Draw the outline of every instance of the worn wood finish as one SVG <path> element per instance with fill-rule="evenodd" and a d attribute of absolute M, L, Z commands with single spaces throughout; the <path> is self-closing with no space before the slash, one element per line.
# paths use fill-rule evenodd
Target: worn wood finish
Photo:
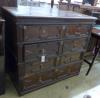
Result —
<path fill-rule="evenodd" d="M 4 72 L 5 74 L 4 65 L 4 60 L 5 62 L 4 58 L 5 60 L 4 55 L 4 20 L 0 18 L 0 95 L 4 93 L 5 91 L 5 76 Z"/>
<path fill-rule="evenodd" d="M 10 6 L 13 7 L 11 6 L 16 7 L 17 5 L 17 0 L 0 0 L 0 6 Z"/>
<path fill-rule="evenodd" d="M 29 92 L 51 84 L 63 79 L 79 74 L 81 66 L 83 54 L 86 49 L 90 34 L 92 25 L 93 25 L 96 19 L 96 18 L 73 12 L 69 11 L 62 11 L 54 7 L 53 9 L 40 7 L 32 7 L 30 12 L 30 8 L 28 6 L 27 8 L 23 7 L 15 8 L 5 7 L 3 8 L 2 9 L 2 15 L 6 20 L 6 67 L 8 70 L 15 86 L 16 87 L 19 94 L 22 95 Z M 22 11 L 26 9 L 26 11 Z"/>

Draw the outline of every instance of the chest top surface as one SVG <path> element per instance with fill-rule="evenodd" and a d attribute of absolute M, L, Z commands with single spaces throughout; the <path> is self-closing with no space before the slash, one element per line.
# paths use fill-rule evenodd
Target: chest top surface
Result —
<path fill-rule="evenodd" d="M 94 17 L 88 16 L 83 14 L 70 11 L 66 11 L 60 10 L 56 7 L 52 8 L 50 6 L 46 7 L 37 7 L 23 6 L 19 6 L 17 7 L 3 7 L 3 11 L 4 10 L 11 14 L 12 16 L 17 17 L 24 18 L 22 17 L 27 18 L 50 18 L 65 19 L 85 19 L 96 20 L 96 18 Z"/>

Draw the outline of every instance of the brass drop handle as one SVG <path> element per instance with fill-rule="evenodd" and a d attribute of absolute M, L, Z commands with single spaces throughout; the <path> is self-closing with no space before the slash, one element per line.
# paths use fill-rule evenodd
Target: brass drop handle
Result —
<path fill-rule="evenodd" d="M 47 38 L 47 33 L 45 29 L 43 29 L 41 35 L 40 33 L 40 38 Z"/>
<path fill-rule="evenodd" d="M 27 28 L 27 26 L 22 27 L 24 28 L 25 31 Z"/>
<path fill-rule="evenodd" d="M 65 24 L 64 26 L 63 24 L 62 29 L 65 30 L 66 28 Z"/>
<path fill-rule="evenodd" d="M 43 83 L 42 82 L 42 77 L 40 75 L 39 80 L 39 82 Z"/>

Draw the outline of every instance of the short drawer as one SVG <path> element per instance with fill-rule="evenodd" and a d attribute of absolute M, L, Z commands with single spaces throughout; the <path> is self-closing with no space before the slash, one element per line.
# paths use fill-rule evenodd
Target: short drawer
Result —
<path fill-rule="evenodd" d="M 55 74 L 56 78 L 70 77 L 68 76 L 73 75 L 80 72 L 81 64 L 80 62 L 75 62 L 77 63 L 72 63 L 66 64 L 62 66 L 56 67 L 55 72 Z"/>
<path fill-rule="evenodd" d="M 59 49 L 59 42 L 47 42 L 45 43 L 40 43 L 29 45 L 24 45 L 24 61 L 32 60 L 32 59 L 36 58 L 40 58 L 42 61 L 42 58 L 46 59 L 46 57 L 55 56 L 56 56 L 59 50 L 58 47 Z"/>
<path fill-rule="evenodd" d="M 55 25 L 34 25 L 30 26 L 26 26 L 22 27 L 24 28 L 24 41 L 28 41 L 28 42 L 40 40 L 53 39 L 61 37 L 60 36 L 60 32 L 61 34 L 60 29 L 62 27 Z"/>
<path fill-rule="evenodd" d="M 67 25 L 65 33 L 65 37 L 70 36 L 78 36 L 76 37 L 81 36 L 82 37 L 83 36 L 87 36 L 88 35 L 90 31 L 88 30 L 90 30 L 90 26 L 88 25 L 80 25 L 82 24 L 76 25 L 74 25 L 70 24 L 72 25 Z"/>
<path fill-rule="evenodd" d="M 74 51 L 78 52 L 76 51 L 81 51 L 81 52 L 85 50 L 87 46 L 88 41 L 88 37 L 84 38 L 79 38 L 68 40 L 64 40 L 63 44 L 64 42 L 63 53 L 73 52 L 71 51 L 75 52 Z"/>
<path fill-rule="evenodd" d="M 34 74 L 36 73 L 33 74 L 24 76 L 20 83 L 23 83 L 21 84 L 23 87 L 23 89 L 27 89 L 27 88 L 39 86 L 37 85 L 40 84 L 40 74 Z"/>
<path fill-rule="evenodd" d="M 82 58 L 81 57 L 81 53 L 79 52 L 70 52 L 72 53 L 67 53 L 62 55 L 61 57 L 61 61 L 60 64 L 63 65 L 68 64 L 72 62 L 80 61 Z"/>
<path fill-rule="evenodd" d="M 24 89 L 30 88 L 33 87 L 39 87 L 39 86 L 44 84 L 45 86 L 45 83 L 48 83 L 53 81 L 54 79 L 54 71 L 52 70 L 47 71 L 41 72 L 41 71 L 38 73 L 32 73 L 34 74 L 24 76 L 24 78 L 23 78 L 21 83 L 22 83 Z"/>
<path fill-rule="evenodd" d="M 41 59 L 37 58 L 39 59 L 34 59 L 30 62 L 25 62 L 24 64 L 25 72 L 24 70 L 25 74 L 31 74 L 35 72 L 41 72 L 52 69 L 55 67 L 56 63 L 56 59 L 53 57 L 46 57 L 44 62 L 41 62 Z"/>

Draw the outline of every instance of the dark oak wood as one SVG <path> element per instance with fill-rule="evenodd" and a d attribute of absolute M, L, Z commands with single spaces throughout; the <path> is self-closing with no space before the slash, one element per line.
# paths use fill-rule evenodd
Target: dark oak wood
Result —
<path fill-rule="evenodd" d="M 5 90 L 5 73 L 4 75 L 5 71 L 4 62 L 5 61 L 4 52 L 4 23 L 5 21 L 4 20 L 0 18 L 0 95 L 3 94 L 4 94 Z"/>
<path fill-rule="evenodd" d="M 11 6 L 16 7 L 17 5 L 17 0 L 0 0 L 0 7 L 3 6 L 10 6 L 13 7 Z"/>
<path fill-rule="evenodd" d="M 81 66 L 83 54 L 86 49 L 90 34 L 92 25 L 95 23 L 96 18 L 78 13 L 73 12 L 69 11 L 61 11 L 55 7 L 54 6 L 52 10 L 51 7 L 46 8 L 44 7 L 23 7 L 21 6 L 17 8 L 15 7 L 3 7 L 2 10 L 2 15 L 6 20 L 6 67 L 17 90 L 20 95 L 22 95 L 29 92 L 40 88 L 51 84 L 63 79 L 71 77 L 79 74 Z"/>

